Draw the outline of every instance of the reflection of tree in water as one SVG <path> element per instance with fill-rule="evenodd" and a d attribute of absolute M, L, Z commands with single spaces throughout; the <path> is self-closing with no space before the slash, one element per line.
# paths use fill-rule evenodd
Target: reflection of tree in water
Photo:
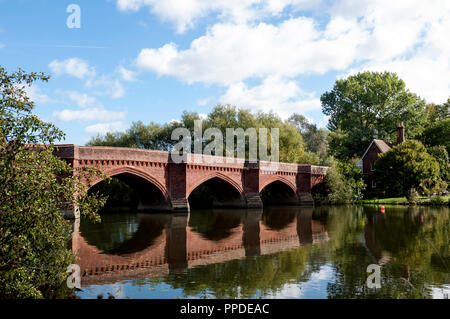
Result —
<path fill-rule="evenodd" d="M 305 270 L 308 252 L 312 247 L 303 247 L 295 250 L 281 252 L 271 255 L 266 255 L 255 258 L 248 258 L 240 260 L 234 260 L 227 262 L 199 267 L 188 270 L 187 275 L 181 276 L 174 275 L 164 279 L 174 288 L 181 288 L 186 296 L 198 295 L 203 293 L 207 294 L 211 294 L 218 298 L 247 298 L 252 297 L 256 294 L 261 295 L 278 292 L 286 283 L 300 277 Z"/>
<path fill-rule="evenodd" d="M 196 232 L 202 235 L 205 239 L 217 241 L 227 238 L 232 234 L 232 230 L 241 224 L 241 218 L 245 212 L 245 210 L 234 209 L 232 210 L 196 210 L 191 211 L 189 219 L 189 226 Z"/>
<path fill-rule="evenodd" d="M 171 215 L 152 215 L 120 213 L 114 214 L 103 214 L 101 223 L 93 223 L 83 220 L 80 226 L 80 231 L 85 240 L 91 245 L 95 246 L 105 254 L 122 255 L 138 252 L 143 250 L 154 244 L 154 240 L 160 236 L 164 228 L 165 220 Z"/>
<path fill-rule="evenodd" d="M 389 207 L 385 215 L 378 214 L 374 208 L 364 208 L 367 215 L 366 224 L 370 218 L 373 223 L 372 229 L 377 247 L 391 255 L 391 260 L 381 268 L 381 288 L 376 290 L 367 288 L 366 282 L 367 276 L 366 267 L 377 262 L 364 246 L 358 243 L 358 237 L 362 231 L 360 227 L 349 227 L 347 231 L 342 233 L 341 243 L 332 254 L 333 264 L 337 273 L 336 280 L 328 285 L 329 298 L 431 298 L 429 284 L 433 283 L 438 286 L 449 282 L 448 270 L 444 263 L 450 252 L 450 243 L 449 239 L 450 227 L 448 211 L 425 208 L 417 208 Z M 436 267 L 436 250 L 439 251 L 440 266 Z"/>

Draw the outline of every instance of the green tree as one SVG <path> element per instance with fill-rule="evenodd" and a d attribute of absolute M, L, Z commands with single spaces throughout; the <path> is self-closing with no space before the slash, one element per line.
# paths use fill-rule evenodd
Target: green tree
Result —
<path fill-rule="evenodd" d="M 440 169 L 440 178 L 448 184 L 450 181 L 450 167 L 449 156 L 447 151 L 445 147 L 441 145 L 437 146 L 435 146 L 427 148 L 428 153 L 430 154 L 438 161 Z"/>
<path fill-rule="evenodd" d="M 399 145 L 395 146 L 389 151 L 380 155 L 375 164 L 375 168 L 374 177 L 378 184 L 385 189 L 387 193 L 394 194 L 399 194 L 406 197 L 410 201 L 414 198 L 410 189 L 419 187 L 420 184 L 427 182 L 440 182 L 440 173 L 439 164 L 435 158 L 427 152 L 426 148 L 419 142 L 414 140 L 409 140 Z"/>
<path fill-rule="evenodd" d="M 431 123 L 425 130 L 422 135 L 421 140 L 425 145 L 430 146 L 435 146 L 442 145 L 446 147 L 448 153 L 450 153 L 450 118 L 447 119 Z"/>
<path fill-rule="evenodd" d="M 326 164 L 329 168 L 324 179 L 324 183 L 320 183 L 313 187 L 312 194 L 316 202 L 323 204 L 341 204 L 358 202 L 362 199 L 363 193 L 366 186 L 362 177 L 360 170 L 356 168 L 355 163 L 348 161 L 339 161 L 332 157 L 331 157 L 326 160 Z"/>
<path fill-rule="evenodd" d="M 387 72 L 382 73 L 374 72 L 362 72 L 344 79 L 336 81 L 332 90 L 323 94 L 321 98 L 323 113 L 330 116 L 328 127 L 332 133 L 330 147 L 332 154 L 342 159 L 362 156 L 364 151 L 373 139 L 381 139 L 387 141 L 395 141 L 397 123 L 403 121 L 407 127 L 406 136 L 410 138 L 414 137 L 421 133 L 426 122 L 427 114 L 425 107 L 425 103 L 422 99 L 405 88 L 405 83 L 395 74 Z"/>
<path fill-rule="evenodd" d="M 5 69 L 0 67 L 0 282 L 0 298 L 40 298 L 51 295 L 67 276 L 66 271 L 68 265 L 75 262 L 71 251 L 67 249 L 67 244 L 71 237 L 71 228 L 68 222 L 63 219 L 61 212 L 67 202 L 74 202 L 82 214 L 98 220 L 96 211 L 103 205 L 105 198 L 87 194 L 86 187 L 81 181 L 85 178 L 88 182 L 100 172 L 94 169 L 86 169 L 82 171 L 75 171 L 64 161 L 53 156 L 53 148 L 51 144 L 64 138 L 63 132 L 50 123 L 42 122 L 32 111 L 34 104 L 26 94 L 26 87 L 38 80 L 47 82 L 49 77 L 41 73 L 26 73 L 22 70 L 9 74 Z"/>
<path fill-rule="evenodd" d="M 426 108 L 428 116 L 428 122 L 431 123 L 444 120 L 449 118 L 450 116 L 450 96 L 445 103 L 436 105 L 437 104 L 432 103 L 427 105 Z"/>
<path fill-rule="evenodd" d="M 279 128 L 279 148 L 280 161 L 294 163 L 302 163 L 319 164 L 321 161 L 319 157 L 309 152 L 305 152 L 305 144 L 301 135 L 294 126 L 287 121 L 280 119 L 276 114 L 260 112 L 254 114 L 247 110 L 238 109 L 234 106 L 228 105 L 217 105 L 203 120 L 197 113 L 184 111 L 180 122 L 172 122 L 161 125 L 153 123 L 146 125 L 141 122 L 133 123 L 131 127 L 126 132 L 120 133 L 108 133 L 103 136 L 97 136 L 91 139 L 87 144 L 91 146 L 113 146 L 132 147 L 159 150 L 170 150 L 172 146 L 179 142 L 176 140 L 171 140 L 171 134 L 174 129 L 180 127 L 186 128 L 191 132 L 191 136 L 194 137 L 194 121 L 200 120 L 203 132 L 209 128 L 217 128 L 222 132 L 224 147 L 226 144 L 226 128 L 241 128 L 245 131 L 249 128 L 255 128 L 259 140 L 259 128 Z M 245 143 L 247 156 L 249 148 L 248 146 L 249 142 L 246 137 Z M 201 141 L 204 147 L 209 141 Z M 195 151 L 193 146 L 194 138 L 192 140 L 192 151 Z M 269 143 L 267 152 L 271 152 Z M 270 144 L 270 137 L 268 141 Z"/>
<path fill-rule="evenodd" d="M 363 177 L 362 178 L 361 170 L 357 168 L 355 163 L 350 161 L 338 161 L 338 167 L 340 172 L 347 183 L 350 187 L 352 196 L 351 200 L 353 203 L 358 202 L 363 199 L 363 193 L 366 187 Z"/>
<path fill-rule="evenodd" d="M 291 125 L 295 126 L 301 135 L 303 139 L 306 144 L 308 151 L 316 154 L 322 159 L 326 159 L 328 148 L 328 135 L 329 131 L 325 129 L 320 129 L 314 124 L 309 122 L 306 117 L 300 114 L 293 114 L 288 120 Z"/>

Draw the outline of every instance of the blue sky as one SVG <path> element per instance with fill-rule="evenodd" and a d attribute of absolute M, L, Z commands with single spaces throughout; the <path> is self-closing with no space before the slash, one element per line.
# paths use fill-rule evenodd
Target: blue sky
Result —
<path fill-rule="evenodd" d="M 283 119 L 295 112 L 303 114 L 322 127 L 328 123 L 320 108 L 320 94 L 332 88 L 335 80 L 363 70 L 388 71 L 396 72 L 406 83 L 408 88 L 430 102 L 443 103 L 450 94 L 450 45 L 447 39 L 450 29 L 450 0 L 425 1 L 317 0 L 165 0 L 0 0 L 0 64 L 12 72 L 19 66 L 28 71 L 43 71 L 53 76 L 48 84 L 38 83 L 28 91 L 36 103 L 36 112 L 45 119 L 55 123 L 67 133 L 66 143 L 85 144 L 91 136 L 113 130 L 124 130 L 135 120 L 162 122 L 179 119 L 183 109 L 206 115 L 217 103 L 228 103 L 251 110 L 276 111 Z M 68 28 L 66 21 L 70 14 L 66 10 L 70 4 L 77 4 L 81 10 L 81 28 Z"/>

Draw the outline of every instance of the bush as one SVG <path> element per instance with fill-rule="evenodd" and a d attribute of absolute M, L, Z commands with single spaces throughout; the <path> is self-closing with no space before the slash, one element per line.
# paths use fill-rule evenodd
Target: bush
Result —
<path fill-rule="evenodd" d="M 64 161 L 54 157 L 52 146 L 30 146 L 30 144 L 51 144 L 56 140 L 62 140 L 65 134 L 50 123 L 45 123 L 31 113 L 34 103 L 26 96 L 25 85 L 31 85 L 36 79 L 49 80 L 45 75 L 33 73 L 27 74 L 21 70 L 9 75 L 4 69 L 0 67 L 0 250 L 0 299 L 11 298 L 40 298 L 52 295 L 67 277 L 66 268 L 74 262 L 74 257 L 67 244 L 71 237 L 71 227 L 60 214 L 65 202 L 74 202 L 82 214 L 96 218 L 96 211 L 104 204 L 104 198 L 88 195 L 82 181 L 84 177 L 88 181 L 98 173 L 95 169 L 76 172 Z"/>
<path fill-rule="evenodd" d="M 339 162 L 330 157 L 327 161 L 329 168 L 323 182 L 313 187 L 312 192 L 313 197 L 316 203 L 325 204 L 341 204 L 359 202 L 362 198 L 362 193 L 365 187 L 360 171 L 356 168 L 354 164 L 350 162 L 344 161 Z"/>
<path fill-rule="evenodd" d="M 433 206 L 442 206 L 446 204 L 444 198 L 438 195 L 436 196 L 431 197 L 430 201 L 430 205 Z"/>

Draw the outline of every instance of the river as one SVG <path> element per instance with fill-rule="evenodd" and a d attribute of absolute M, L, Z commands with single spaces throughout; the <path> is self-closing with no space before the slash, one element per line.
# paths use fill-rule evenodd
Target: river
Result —
<path fill-rule="evenodd" d="M 76 293 L 81 299 L 113 296 L 117 298 L 381 298 L 450 298 L 450 213 L 448 208 L 414 207 L 387 207 L 383 215 L 377 207 L 357 206 L 311 207 L 269 207 L 262 210 L 219 209 L 193 210 L 188 214 L 121 212 L 103 214 L 101 223 L 95 224 L 83 219 L 75 221 L 72 246 L 81 270 L 81 290 Z M 376 276 L 370 266 L 379 269 L 379 288 Z"/>

